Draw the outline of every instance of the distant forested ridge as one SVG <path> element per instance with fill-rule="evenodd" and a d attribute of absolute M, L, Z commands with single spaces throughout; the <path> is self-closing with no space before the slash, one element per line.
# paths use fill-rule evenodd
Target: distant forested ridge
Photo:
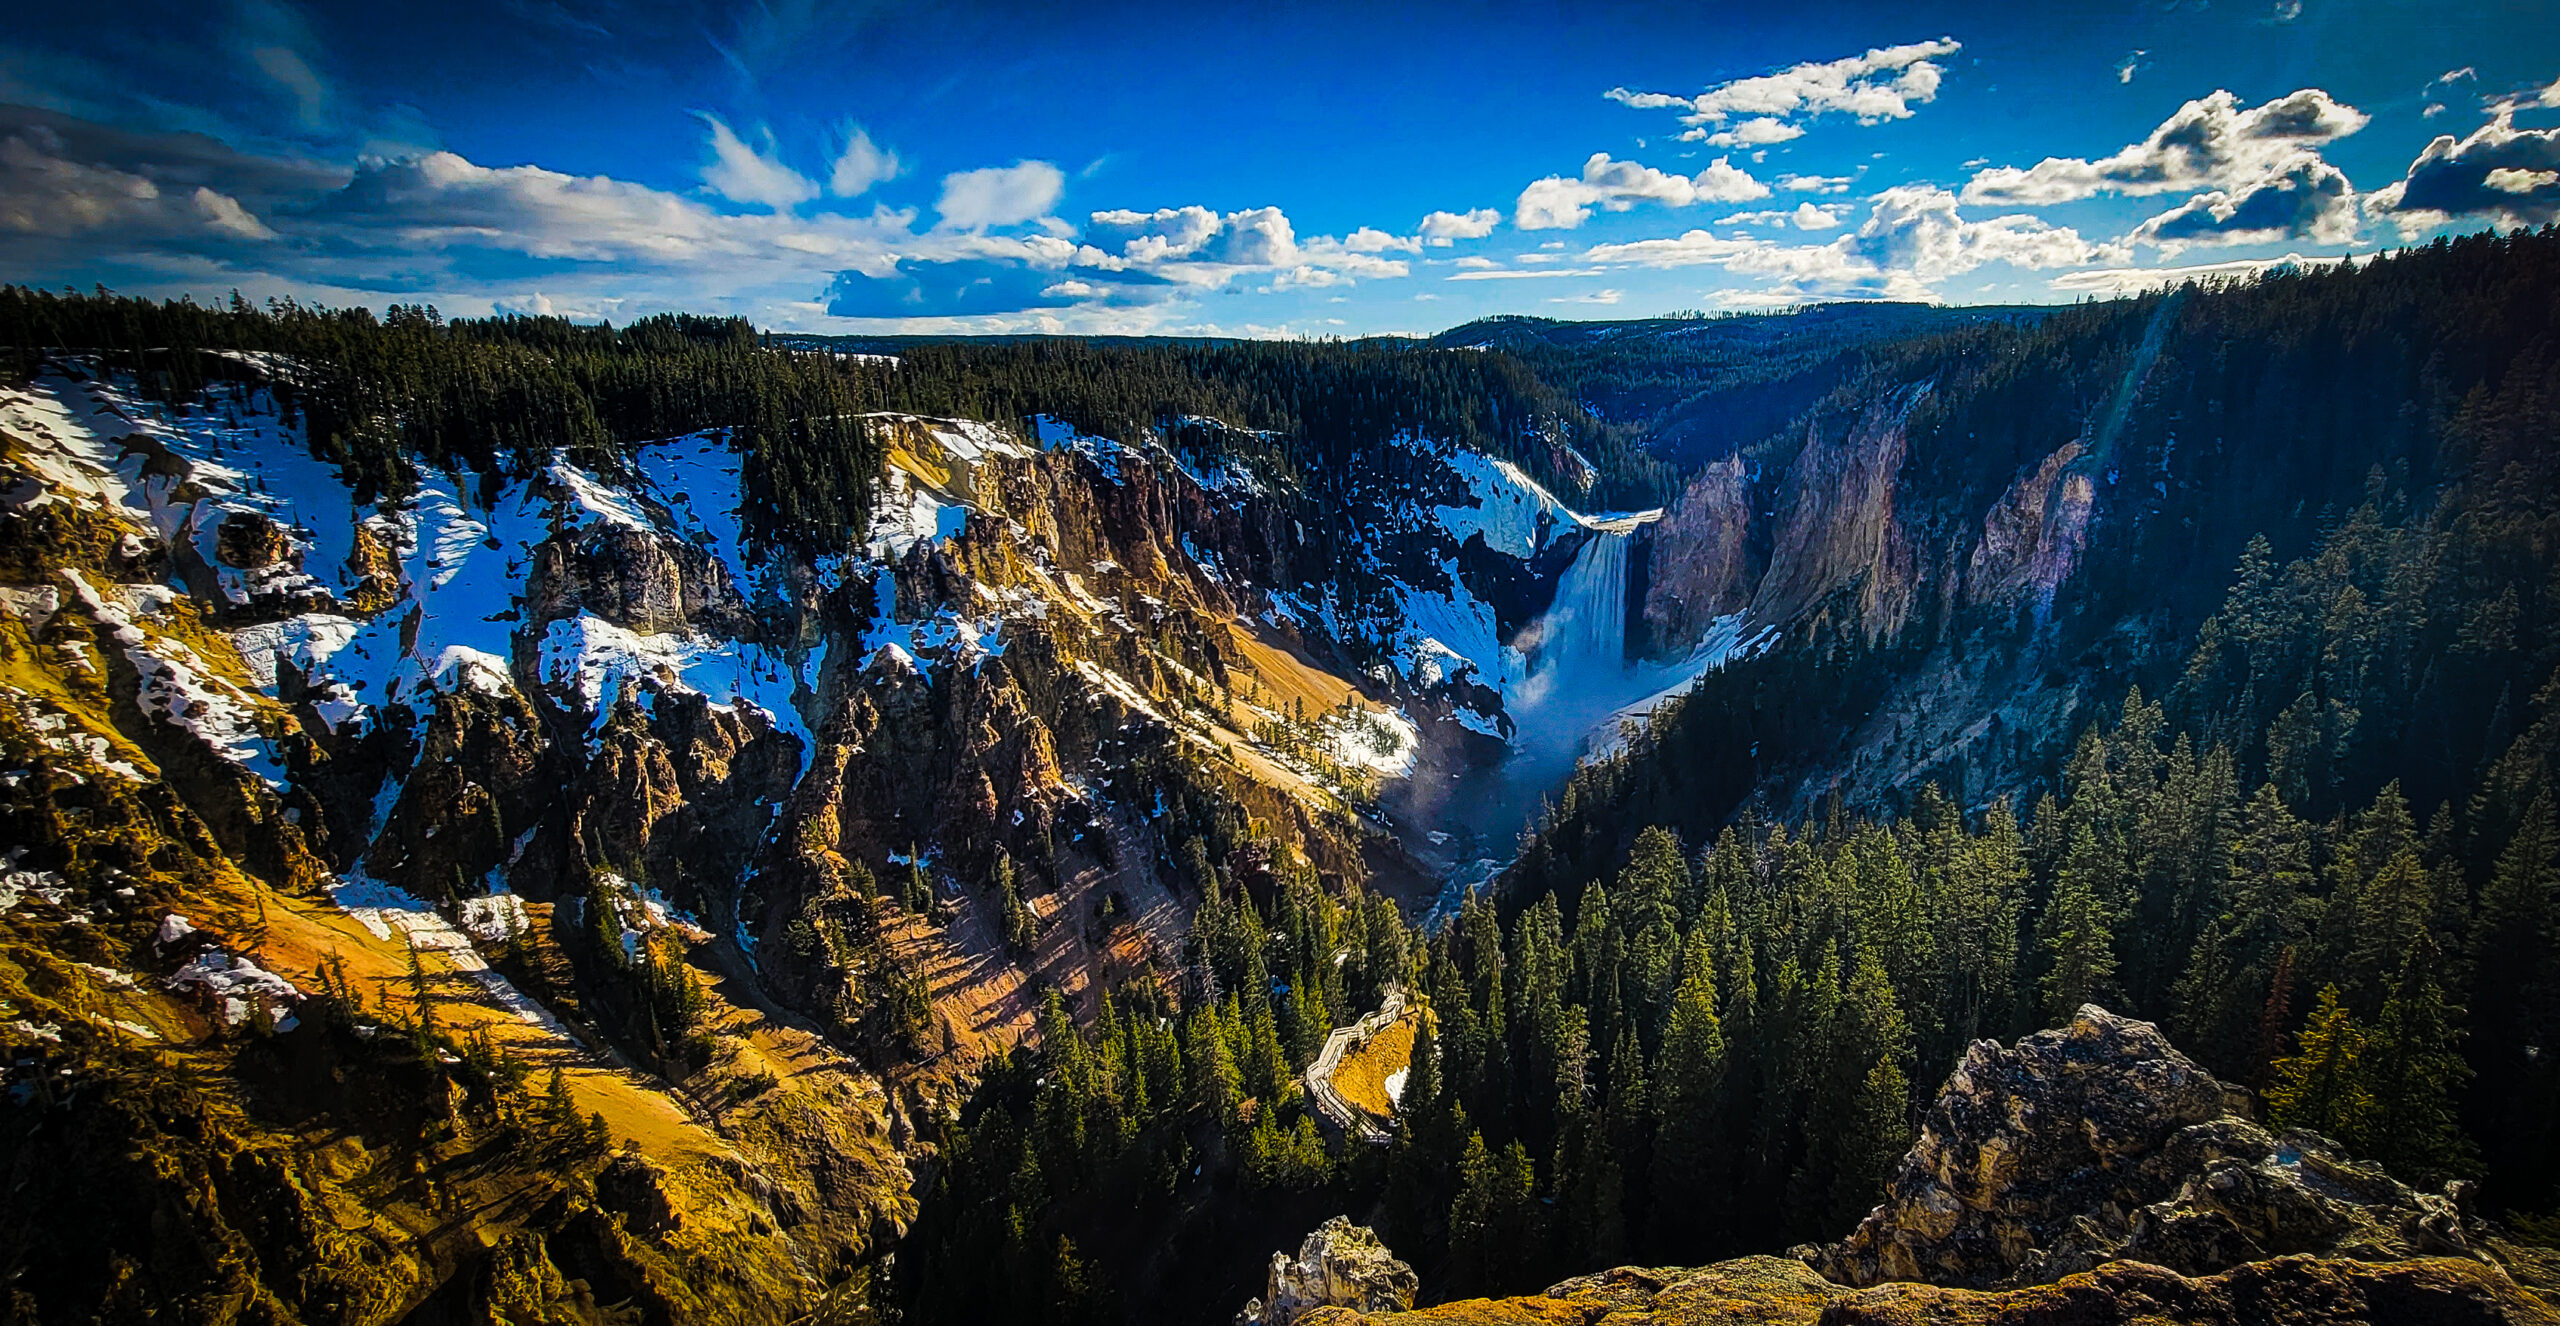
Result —
<path fill-rule="evenodd" d="M 1603 426 L 1509 355 L 1437 351 L 1407 341 L 1114 344 L 1064 340 L 900 345 L 896 362 L 791 338 L 765 338 L 744 320 L 661 314 L 620 328 L 542 317 L 447 319 L 425 306 L 329 309 L 284 302 L 211 305 L 0 287 L 0 344 L 9 347 L 6 370 L 23 380 L 49 348 L 103 352 L 165 397 L 195 392 L 208 380 L 270 378 L 307 413 L 316 450 L 343 468 L 363 498 L 405 494 L 419 467 L 488 474 L 540 465 L 551 450 L 610 471 L 630 444 L 708 428 L 735 429 L 757 500 L 748 513 L 759 533 L 782 544 L 831 553 L 859 545 L 883 454 L 856 416 L 878 410 L 979 419 L 1025 428 L 1039 414 L 1124 443 L 1148 429 L 1200 446 L 1256 449 L 1320 494 L 1360 455 L 1375 457 L 1401 437 L 1460 443 L 1512 460 L 1580 505 L 1630 506 L 1667 499 L 1675 476 L 1628 431 Z M 1231 427 L 1183 430 L 1195 416 Z"/>

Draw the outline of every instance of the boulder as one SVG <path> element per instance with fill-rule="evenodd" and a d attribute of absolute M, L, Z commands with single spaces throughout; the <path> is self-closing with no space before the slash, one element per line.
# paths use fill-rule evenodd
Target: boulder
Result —
<path fill-rule="evenodd" d="M 1346 1216 L 1333 1217 L 1307 1236 L 1294 1260 L 1284 1250 L 1273 1254 L 1264 1298 L 1251 1300 L 1236 1318 L 1238 1326 L 1291 1326 L 1318 1308 L 1341 1307 L 1360 1313 L 1400 1312 L 1411 1307 L 1420 1284 L 1413 1269 L 1390 1252 L 1369 1227 L 1352 1225 Z"/>
<path fill-rule="evenodd" d="M 2464 1221 L 2458 1184 L 2443 1193 L 2417 1192 L 2313 1133 L 2272 1134 L 2248 1118 L 2250 1100 L 2175 1050 L 2155 1027 L 2085 1004 L 2067 1026 L 2023 1037 L 2013 1048 L 1977 1041 L 1944 1086 L 1912 1148 L 1888 1182 L 1885 1200 L 1842 1242 L 1799 1252 L 1828 1277 L 1856 1287 L 1904 1280 L 1980 1289 L 2046 1284 L 2123 1258 L 2191 1275 L 2206 1275 L 2285 1254 L 2306 1253 L 2381 1261 L 2426 1257 L 2483 1258 L 2481 1235 Z"/>

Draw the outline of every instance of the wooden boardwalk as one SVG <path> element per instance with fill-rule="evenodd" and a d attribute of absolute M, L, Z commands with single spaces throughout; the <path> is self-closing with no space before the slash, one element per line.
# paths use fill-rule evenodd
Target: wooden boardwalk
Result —
<path fill-rule="evenodd" d="M 1336 1128 L 1373 1145 L 1386 1145 L 1393 1136 L 1366 1112 L 1348 1102 L 1333 1085 L 1332 1078 L 1344 1054 L 1392 1024 L 1404 1012 L 1405 994 L 1401 987 L 1390 986 L 1379 1009 L 1349 1026 L 1334 1028 L 1317 1057 L 1304 1074 L 1304 1084 L 1319 1113 Z"/>

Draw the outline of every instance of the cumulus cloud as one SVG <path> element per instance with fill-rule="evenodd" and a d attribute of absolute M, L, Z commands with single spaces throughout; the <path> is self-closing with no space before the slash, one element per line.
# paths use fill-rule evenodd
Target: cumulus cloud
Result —
<path fill-rule="evenodd" d="M 130 240 L 271 240 L 276 233 L 234 197 L 205 185 L 185 186 L 183 173 L 165 189 L 157 172 L 80 158 L 79 151 L 48 123 L 28 123 L 0 139 L 0 232 L 59 240 L 106 233 Z"/>
<path fill-rule="evenodd" d="M 1276 206 L 1222 214 L 1197 206 L 1147 212 L 1118 210 L 1093 212 L 1086 233 L 1086 247 L 1095 250 L 1095 262 L 1133 267 L 1182 269 L 1295 267 L 1301 253 L 1291 220 Z M 1225 272 L 1197 271 L 1189 274 L 1196 283 L 1215 283 L 1227 279 Z"/>
<path fill-rule="evenodd" d="M 1686 129 L 1681 138 L 1721 146 L 1759 145 L 1789 140 L 1804 132 L 1797 122 L 1835 113 L 1853 116 L 1863 125 L 1910 117 L 1912 104 L 1933 102 L 1945 71 L 1936 61 L 1962 49 L 1952 37 L 1873 49 L 1860 55 L 1824 62 L 1807 62 L 1774 73 L 1721 83 L 1695 96 L 1613 89 L 1606 96 L 1636 109 L 1678 109 Z"/>
<path fill-rule="evenodd" d="M 2187 244 L 2266 242 L 2303 238 L 2321 243 L 2342 244 L 2354 241 L 2359 229 L 2357 195 L 2343 172 L 2307 150 L 2295 154 L 2281 165 L 2242 188 L 2200 192 L 2181 205 L 2146 220 L 2130 235 L 2134 241 L 2158 245 L 2171 254 Z"/>
<path fill-rule="evenodd" d="M 1852 176 L 1826 176 L 1807 174 L 1790 174 L 1780 176 L 1776 182 L 1779 188 L 1793 192 L 1829 194 L 1846 192 L 1853 181 Z"/>
<path fill-rule="evenodd" d="M 1769 281 L 1772 295 L 1785 297 L 1926 298 L 1935 283 L 1991 263 L 2038 269 L 2125 259 L 2125 247 L 2088 241 L 2075 231 L 2020 213 L 1975 220 L 1962 217 L 1955 193 L 1927 186 L 1898 186 L 1875 195 L 1866 220 L 1855 230 L 1823 245 L 1790 244 L 1752 236 L 1721 237 L 1700 229 L 1675 237 L 1596 246 L 1584 252 L 1584 261 L 1605 267 L 1629 265 L 1659 268 L 1711 266 Z"/>
<path fill-rule="evenodd" d="M 1034 220 L 1049 213 L 1063 194 L 1064 176 L 1057 166 L 1045 161 L 1022 161 L 1008 167 L 991 167 L 945 175 L 937 208 L 943 226 L 965 230 L 980 230 Z"/>
<path fill-rule="evenodd" d="M 818 196 L 818 185 L 780 161 L 769 128 L 760 128 L 762 151 L 743 140 L 719 117 L 703 112 L 699 117 L 710 127 L 713 159 L 702 171 L 702 180 L 718 194 L 733 202 L 763 206 L 779 213 Z"/>
<path fill-rule="evenodd" d="M 1375 228 L 1364 226 L 1343 237 L 1341 243 L 1346 250 L 1356 253 L 1368 254 L 1395 251 L 1419 254 L 1424 244 L 1420 236 L 1408 237 L 1396 236 Z"/>
<path fill-rule="evenodd" d="M 1811 203 L 1801 203 L 1791 214 L 1792 221 L 1799 229 L 1812 230 L 1835 228 L 1842 223 L 1840 208 L 1818 206 Z"/>
<path fill-rule="evenodd" d="M 1956 194 L 1932 186 L 1914 185 L 1889 188 L 1876 196 L 1869 218 L 1855 232 L 1838 242 L 1884 271 L 1907 271 L 1924 284 L 1996 261 L 2023 268 L 2046 268 L 2087 264 L 2122 251 L 2085 240 L 2074 229 L 2054 226 L 2028 214 L 2011 214 L 1971 222 L 1960 217 Z"/>
<path fill-rule="evenodd" d="M 830 192 L 839 197 L 857 197 L 877 184 L 896 177 L 903 167 L 897 155 L 876 145 L 862 125 L 848 123 L 842 129 L 844 143 L 832 167 L 829 183 Z"/>
<path fill-rule="evenodd" d="M 2208 190 L 2243 190 L 2292 167 L 2297 157 L 2364 128 L 2370 117 L 2319 89 L 2304 89 L 2245 110 L 2227 89 L 2186 103 L 2143 140 L 2101 159 L 2050 157 L 2029 168 L 1995 167 L 1978 172 L 1965 186 L 1961 198 L 1968 204 L 2039 206 L 2081 200 L 2104 192 L 2140 196 Z"/>
<path fill-rule="evenodd" d="M 1726 129 L 1715 130 L 1704 135 L 1703 140 L 1713 147 L 1758 147 L 1789 141 L 1804 136 L 1804 127 L 1775 117 L 1761 116 L 1744 120 Z"/>
<path fill-rule="evenodd" d="M 2373 192 L 2365 202 L 2370 213 L 2395 223 L 2410 238 L 2459 217 L 2486 217 L 2508 226 L 2541 225 L 2560 220 L 2560 129 L 2517 129 L 2512 120 L 2517 109 L 2560 104 L 2560 81 L 2547 90 L 2494 102 L 2492 119 L 2466 137 L 2438 136 L 2421 151 L 2402 179 Z"/>
<path fill-rule="evenodd" d="M 362 247 L 435 249 L 459 246 L 496 249 L 538 258 L 596 262 L 697 260 L 727 246 L 744 233 L 704 205 L 687 198 L 607 177 L 578 177 L 534 166 L 484 167 L 450 151 L 404 160 L 362 162 L 344 188 L 316 202 L 308 211 L 342 240 Z"/>
<path fill-rule="evenodd" d="M 1419 236 L 1427 244 L 1434 247 L 1447 247 L 1461 239 L 1480 239 L 1489 236 L 1499 223 L 1501 215 L 1496 208 L 1480 208 L 1461 213 L 1434 211 L 1425 216 L 1418 227 Z"/>
<path fill-rule="evenodd" d="M 1144 211 L 1121 209 L 1093 212 L 1078 240 L 1043 234 L 1015 238 L 972 232 L 962 253 L 900 256 L 889 266 L 840 272 L 829 290 L 828 310 L 846 317 L 961 317 L 1057 308 L 1122 308 L 1151 305 L 1259 278 L 1261 291 L 1325 288 L 1409 275 L 1408 262 L 1386 254 L 1419 252 L 1421 241 L 1364 228 L 1344 237 L 1299 237 L 1283 210 L 1270 206 L 1226 213 L 1192 206 Z"/>
<path fill-rule="evenodd" d="M 1693 177 L 1668 173 L 1630 161 L 1614 161 L 1604 152 L 1591 155 L 1578 178 L 1548 177 L 1526 186 L 1516 204 L 1514 222 L 1520 230 L 1567 229 L 1578 227 L 1590 217 L 1593 207 L 1624 212 L 1644 200 L 1678 208 L 1700 202 L 1741 202 L 1767 197 L 1769 188 L 1722 156 Z"/>

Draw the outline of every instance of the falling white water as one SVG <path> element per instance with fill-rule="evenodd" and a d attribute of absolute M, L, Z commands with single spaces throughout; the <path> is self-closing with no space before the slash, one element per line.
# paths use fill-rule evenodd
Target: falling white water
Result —
<path fill-rule="evenodd" d="M 1552 794 L 1580 758 L 1616 744 L 1622 721 L 1640 721 L 1655 707 L 1729 659 L 1765 649 L 1773 633 L 1750 634 L 1742 614 L 1719 620 L 1685 657 L 1658 661 L 1629 659 L 1626 648 L 1630 559 L 1635 531 L 1661 513 L 1652 511 L 1629 515 L 1579 518 L 1591 535 L 1561 578 L 1549 609 L 1516 643 L 1527 659 L 1527 675 L 1506 698 L 1514 725 L 1509 756 L 1496 766 L 1463 772 L 1444 788 L 1429 813 L 1431 822 L 1464 831 L 1454 845 L 1447 908 L 1501 861 L 1485 853 L 1507 853 L 1515 833 L 1536 815 L 1541 798 Z"/>
<path fill-rule="evenodd" d="M 1499 851 L 1534 813 L 1540 797 L 1553 791 L 1596 736 L 1614 736 L 1616 711 L 1660 687 L 1655 667 L 1630 665 L 1625 647 L 1631 545 L 1637 527 L 1658 513 L 1635 518 L 1584 518 L 1591 534 L 1559 581 L 1548 611 L 1523 634 L 1517 645 L 1528 659 L 1528 674 L 1506 698 L 1513 725 L 1510 755 L 1498 766 L 1470 772 L 1452 786 L 1444 818 L 1487 837 Z"/>
<path fill-rule="evenodd" d="M 1560 680 L 1585 675 L 1602 675 L 1623 670 L 1630 533 L 1603 529 L 1594 533 L 1559 582 L 1556 597 L 1541 625 L 1534 672 Z"/>

